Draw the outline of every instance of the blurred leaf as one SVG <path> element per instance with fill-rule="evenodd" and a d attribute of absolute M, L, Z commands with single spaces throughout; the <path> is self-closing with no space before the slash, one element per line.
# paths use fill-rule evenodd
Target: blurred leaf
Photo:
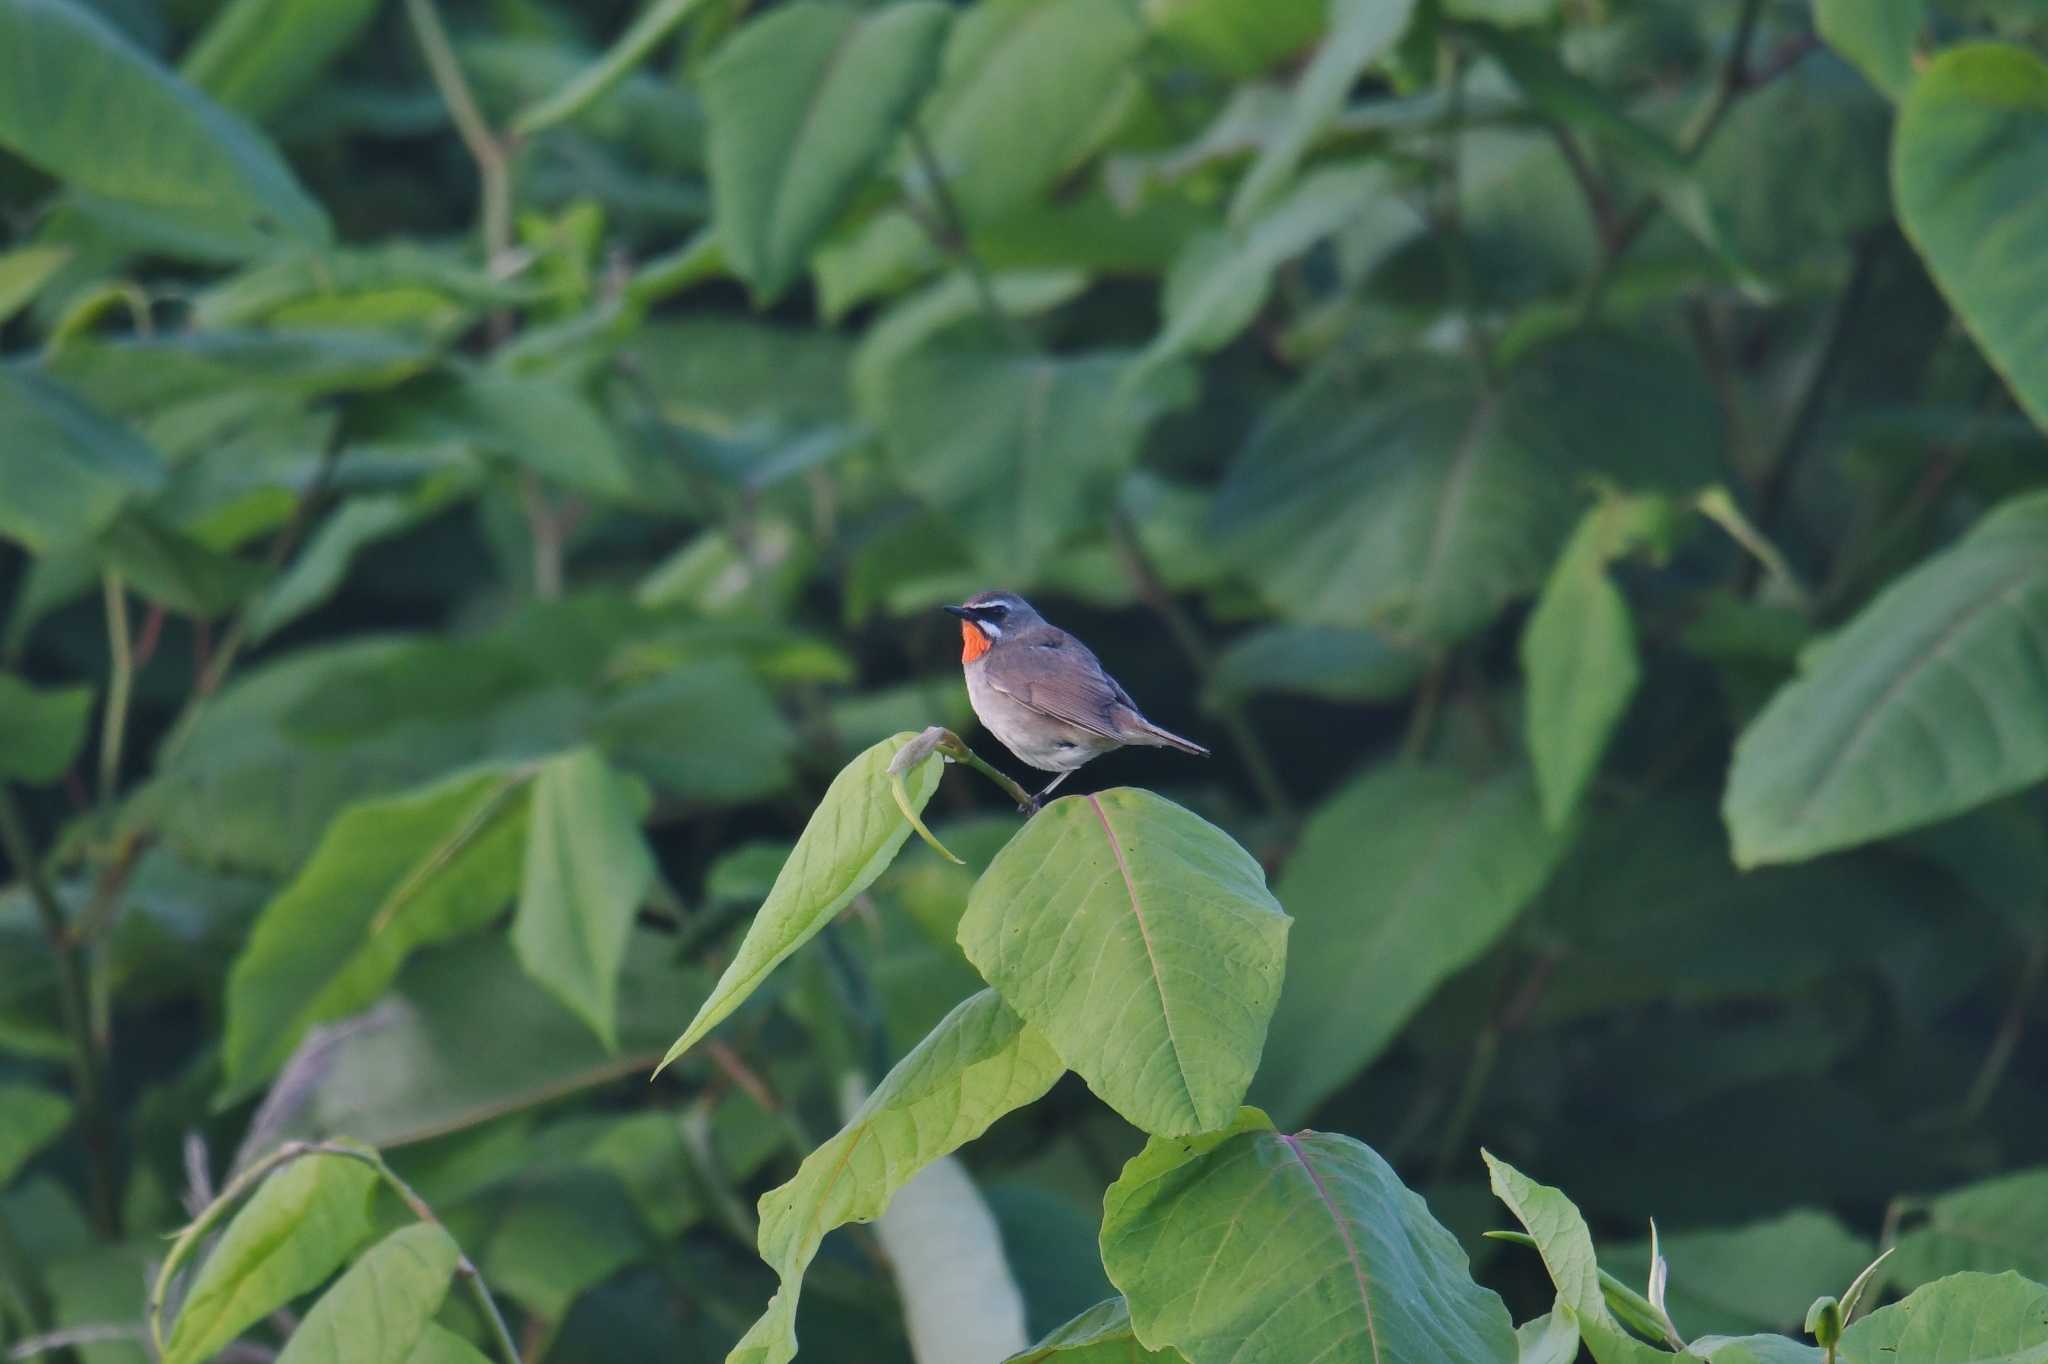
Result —
<path fill-rule="evenodd" d="M 39 553 L 93 535 L 106 527 L 129 500 L 159 490 L 166 476 L 159 455 L 124 426 L 114 422 L 67 387 L 36 371 L 16 366 L 0 366 L 0 422 L 10 434 L 0 446 L 0 476 L 10 491 L 0 502 L 0 533 Z"/>
<path fill-rule="evenodd" d="M 214 15 L 186 53 L 179 72 L 186 81 L 238 113 L 260 122 L 308 88 L 328 64 L 353 44 L 379 8 L 379 0 L 233 0 Z"/>
<path fill-rule="evenodd" d="M 310 399 L 336 393 L 388 388 L 422 371 L 433 359 L 432 351 L 418 339 L 364 330 L 305 329 L 273 332 L 237 330 L 190 332 L 152 339 L 78 340 L 45 362 L 51 374 L 115 415 L 137 416 L 209 396 L 259 391 Z"/>
<path fill-rule="evenodd" d="M 371 1234 L 370 1202 L 378 1186 L 378 1175 L 368 1164 L 349 1158 L 307 1154 L 271 1173 L 233 1218 L 195 1277 L 166 1342 L 164 1364 L 194 1364 L 212 1357 L 254 1323 L 325 1282 Z"/>
<path fill-rule="evenodd" d="M 566 487 L 614 500 L 629 500 L 636 494 L 636 478 L 625 450 L 598 408 L 568 386 L 541 378 L 484 370 L 470 376 L 454 409 L 458 420 L 472 422 L 483 443 L 520 464 Z"/>
<path fill-rule="evenodd" d="M 876 1238 L 889 1261 L 904 1303 L 905 1326 L 915 1360 L 993 1360 L 1007 1357 L 1026 1345 L 1025 1306 L 994 1217 L 959 1158 L 946 1155 L 924 1166 L 895 1192 L 875 1224 Z"/>
<path fill-rule="evenodd" d="M 489 1364 L 489 1358 L 465 1339 L 444 1327 L 430 1322 L 414 1350 L 407 1360 L 407 1364 Z"/>
<path fill-rule="evenodd" d="M 760 1199 L 759 1248 L 782 1282 L 766 1311 L 728 1357 L 728 1364 L 786 1364 L 796 1356 L 795 1318 L 802 1279 L 827 1231 L 847 1223 L 872 1221 L 922 1168 L 980 1135 L 996 1118 L 1041 1096 L 1064 1069 L 1043 1038 L 990 991 L 984 991 L 959 1005 L 928 1037 L 898 1063 L 839 1133 L 805 1159 L 794 1178 Z"/>
<path fill-rule="evenodd" d="M 897 808 L 884 775 L 895 754 L 915 736 L 906 731 L 868 749 L 842 769 L 815 810 L 717 986 L 661 1062 L 663 1068 L 678 1058 L 742 1003 L 780 963 L 808 941 L 887 868 L 912 831 Z M 928 760 L 917 765 L 905 778 L 914 808 L 921 811 L 938 784 L 942 765 Z"/>
<path fill-rule="evenodd" d="M 1372 1149 L 1348 1137 L 1316 1132 L 1283 1135 L 1262 1122 L 1240 1121 L 1233 1133 L 1208 1134 L 1193 1143 L 1154 1137 L 1106 1193 L 1101 1251 L 1111 1278 L 1124 1292 L 1138 1339 L 1159 1348 L 1174 1346 L 1193 1360 L 1230 1357 L 1251 1364 L 1293 1364 L 1348 1343 L 1351 1357 L 1396 1360 L 1453 1359 L 1478 1364 L 1514 1364 L 1517 1354 L 1512 1324 L 1499 1297 L 1471 1282 L 1465 1254 L 1423 1203 Z"/>
<path fill-rule="evenodd" d="M 886 419 L 890 379 L 897 364 L 935 335 L 984 313 L 985 305 L 970 274 L 957 270 L 892 306 L 865 333 L 852 361 L 849 380 L 855 403 L 864 419 L 878 427 Z M 996 274 L 989 281 L 991 292 L 1005 313 L 1022 319 L 1064 304 L 1085 289 L 1088 277 L 1078 270 L 1058 269 Z"/>
<path fill-rule="evenodd" d="M 462 1253 L 440 1224 L 423 1221 L 394 1231 L 376 1244 L 314 1304 L 277 1357 L 279 1364 L 407 1364 L 445 1297 Z"/>
<path fill-rule="evenodd" d="M 1043 1361 L 1058 1360 L 1065 1364 L 1177 1364 L 1183 1357 L 1173 1349 L 1150 1351 L 1137 1342 L 1131 1323 L 1128 1304 L 1121 1296 L 1101 1303 L 1069 1321 L 1020 1354 L 1015 1355 L 1005 1364 L 1039 1364 Z"/>
<path fill-rule="evenodd" d="M 133 508 L 122 511 L 100 539 L 102 564 L 122 577 L 129 587 L 151 602 L 178 613 L 208 620 L 228 613 L 248 597 L 264 575 L 257 565 L 215 550 L 174 529 L 144 510 Z"/>
<path fill-rule="evenodd" d="M 1328 35 L 1299 77 L 1285 116 L 1265 138 L 1252 166 L 1238 186 L 1230 203 L 1229 220 L 1234 227 L 1246 228 L 1265 206 L 1290 181 L 1314 140 L 1335 116 L 1363 70 L 1387 51 L 1404 33 L 1414 8 L 1414 0 L 1330 0 L 1330 25 Z"/>
<path fill-rule="evenodd" d="M 1950 304 L 2037 426 L 2048 432 L 2048 338 L 2041 311 L 2027 304 L 2048 286 L 2048 201 L 2037 191 L 2048 175 L 2048 63 L 2017 47 L 1978 43 L 1946 51 L 1914 81 L 1900 108 L 1893 149 L 1893 184 L 1899 219 Z"/>
<path fill-rule="evenodd" d="M 936 75 L 939 53 L 951 17 L 948 8 L 931 0 L 910 0 L 861 13 L 806 0 L 765 14 L 722 45 L 700 77 L 710 124 L 710 165 L 715 221 L 728 260 L 762 303 L 774 301 L 801 273 L 813 247 L 876 168 Z"/>
<path fill-rule="evenodd" d="M 604 54 L 569 81 L 551 90 L 546 97 L 522 110 L 512 122 L 510 132 L 525 137 L 572 118 L 595 103 L 639 66 L 663 40 L 700 7 L 702 0 L 650 0 L 638 17 Z"/>
<path fill-rule="evenodd" d="M 1836 635 L 1806 656 L 1800 675 L 1780 691 L 1738 742 L 1723 809 L 1740 866 L 1798 860 L 1926 824 L 2041 780 L 2048 772 L 2048 675 L 2040 666 L 2039 641 L 2048 626 L 2048 495 L 2010 500 L 1988 515 L 1963 539 L 1892 584 Z"/>
<path fill-rule="evenodd" d="M 560 1321 L 580 1296 L 648 1252 L 651 1241 L 619 1181 L 591 1169 L 541 1175 L 531 1170 L 491 1200 L 487 1212 L 490 1237 L 481 1250 L 481 1268 L 491 1286 L 548 1322 Z"/>
<path fill-rule="evenodd" d="M 1902 1364 L 1907 1359 L 1919 1364 L 2026 1364 L 2048 1352 L 2048 1289 L 2009 1271 L 2001 1274 L 1960 1273 L 1923 1287 L 1902 1301 L 1879 1309 L 1851 1325 L 1843 1334 L 1838 1356 L 1842 1364 Z"/>
<path fill-rule="evenodd" d="M 588 735 L 618 767 L 644 775 L 664 792 L 686 800 L 731 804 L 762 798 L 787 787 L 795 736 L 758 679 L 740 661 L 727 657 L 683 664 L 659 679 L 619 692 L 591 718 Z"/>
<path fill-rule="evenodd" d="M 2048 1277 L 2048 1168 L 2006 1173 L 1912 1204 L 1924 1217 L 1898 1237 L 1896 1252 L 1880 1272 L 1892 1284 L 1908 1290 L 1961 1271 L 1996 1272 L 2014 1268 L 2032 1278 Z"/>
<path fill-rule="evenodd" d="M 1298 921 L 1289 954 L 1288 984 L 1276 1013 L 1255 1097 L 1288 1119 L 1308 1113 L 1380 1053 L 1441 982 L 1490 947 L 1534 897 L 1565 848 L 1564 840 L 1544 824 L 1529 774 L 1515 769 L 1482 781 L 1447 767 L 1394 763 L 1375 768 L 1337 793 L 1313 814 L 1275 889 Z"/>
<path fill-rule="evenodd" d="M 1290 920 L 1266 888 L 1263 870 L 1230 836 L 1185 809 L 1147 791 L 1121 787 L 1095 795 L 1058 799 L 1031 818 L 978 879 L 959 927 L 959 942 L 974 965 L 1114 1110 L 1147 1132 L 1179 1136 L 1227 1123 L 1252 1079 L 1280 990 Z M 1049 865 L 1063 870 L 1057 878 L 1042 874 Z"/>
<path fill-rule="evenodd" d="M 0 778 L 40 785 L 58 780 L 75 760 L 86 736 L 93 708 L 94 689 L 88 685 L 63 688 L 38 688 L 6 672 L 0 672 Z"/>
<path fill-rule="evenodd" d="M 1811 1209 L 1795 1209 L 1771 1219 L 1729 1229 L 1667 1232 L 1660 1237 L 1660 1250 L 1670 1264 L 1667 1304 L 1675 1323 L 1688 1339 L 1704 1334 L 1734 1334 L 1757 1331 L 1796 1331 L 1814 1297 L 1842 1291 L 1877 1253 L 1869 1241 L 1853 1234 L 1832 1215 Z M 1607 1261 L 1632 1277 L 1649 1259 L 1648 1241 L 1611 1246 Z"/>
<path fill-rule="evenodd" d="M 266 906 L 229 972 L 223 1053 L 224 1093 L 238 1097 L 258 1086 L 289 1055 L 307 1028 L 358 1010 L 384 992 L 411 949 L 477 930 L 495 918 L 511 900 L 518 883 L 517 852 L 526 838 L 529 769 L 499 767 L 459 774 L 417 791 L 352 805 L 336 819 L 297 878 Z"/>
<path fill-rule="evenodd" d="M 0 50 L 8 64 L 0 70 L 0 144 L 79 188 L 234 232 L 255 245 L 286 239 L 325 242 L 331 230 L 323 209 L 305 193 L 277 152 L 251 129 L 166 70 L 86 8 L 58 0 L 11 0 L 0 12 Z"/>
<path fill-rule="evenodd" d="M 1205 706 L 1265 692 L 1300 694 L 1333 701 L 1392 701 L 1407 693 L 1427 669 L 1426 657 L 1396 646 L 1374 631 L 1269 624 L 1236 639 L 1217 657 L 1209 678 Z"/>
<path fill-rule="evenodd" d="M 1487 22 L 1505 25 L 1540 24 L 1552 18 L 1559 8 L 1559 0 L 1443 0 L 1444 13 L 1450 18 Z"/>
<path fill-rule="evenodd" d="M 617 1048 L 616 1001 L 618 978 L 634 919 L 658 873 L 639 826 L 644 804 L 630 782 L 614 773 L 594 751 L 579 749 L 543 764 L 534 782 L 519 899 L 511 936 L 526 972 L 586 1021 L 609 1050 Z"/>
<path fill-rule="evenodd" d="M 1814 0 L 1814 24 L 1823 38 L 1890 98 L 1896 100 L 1906 93 L 1913 80 L 1913 53 L 1928 19 L 1928 0 Z"/>
<path fill-rule="evenodd" d="M 979 564 L 1011 582 L 1028 583 L 1043 574 L 1048 560 L 1079 530 L 1097 519 L 1119 476 L 1135 461 L 1143 434 L 1157 413 L 1185 399 L 1189 375 L 1177 368 L 1135 373 L 1126 354 L 1113 352 L 1055 358 L 940 337 L 899 360 L 889 374 L 884 400 L 884 432 L 897 474 L 922 501 L 957 525 Z"/>
<path fill-rule="evenodd" d="M 39 246 L 20 246 L 0 253 L 0 325 L 4 325 L 23 307 L 32 301 L 40 290 L 73 258 L 73 248 L 59 245 Z"/>
<path fill-rule="evenodd" d="M 1302 50 L 1321 33 L 1328 8 L 1324 0 L 1145 0 L 1144 11 L 1148 24 L 1161 37 L 1231 77 L 1250 77 Z"/>
<path fill-rule="evenodd" d="M 438 480 L 412 494 L 363 496 L 348 500 L 317 528 L 281 576 L 271 583 L 251 609 L 246 628 L 251 642 L 258 642 L 328 601 L 341 588 L 357 555 L 368 547 L 409 530 L 443 509 L 463 487 L 459 482 Z"/>
<path fill-rule="evenodd" d="M 0 1188 L 4 1188 L 38 1151 L 59 1135 L 71 1122 L 73 1105 L 66 1097 L 31 1085 L 0 1082 L 0 1106 L 9 1116 L 7 1125 L 0 1129 Z"/>

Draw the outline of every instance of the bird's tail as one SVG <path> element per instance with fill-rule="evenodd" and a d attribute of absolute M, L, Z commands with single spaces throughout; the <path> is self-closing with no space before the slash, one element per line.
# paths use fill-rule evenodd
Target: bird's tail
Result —
<path fill-rule="evenodd" d="M 1135 742 L 1172 748 L 1196 756 L 1210 756 L 1210 750 L 1141 718 L 1137 722 L 1142 735 Z"/>

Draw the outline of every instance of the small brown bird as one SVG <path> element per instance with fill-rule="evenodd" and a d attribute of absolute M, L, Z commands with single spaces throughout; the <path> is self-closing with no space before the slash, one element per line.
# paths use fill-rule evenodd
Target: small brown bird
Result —
<path fill-rule="evenodd" d="M 1148 721 L 1084 643 L 1043 619 L 1021 596 L 992 590 L 945 610 L 962 619 L 962 662 L 971 703 L 980 722 L 1019 759 L 1037 769 L 1058 774 L 1025 807 L 1032 812 L 1069 774 L 1100 754 L 1128 745 L 1162 746 L 1205 757 L 1209 751 Z"/>

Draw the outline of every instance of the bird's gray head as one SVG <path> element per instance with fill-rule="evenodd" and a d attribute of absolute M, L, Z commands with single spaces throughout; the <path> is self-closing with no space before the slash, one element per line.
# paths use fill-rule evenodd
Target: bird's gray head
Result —
<path fill-rule="evenodd" d="M 1032 606 L 1019 596 L 1008 591 L 984 591 L 975 595 L 962 604 L 945 606 L 945 610 L 964 621 L 963 636 L 966 641 L 966 661 L 970 661 L 986 648 L 987 644 L 1002 638 L 1004 634 L 1039 622 L 1041 618 Z"/>

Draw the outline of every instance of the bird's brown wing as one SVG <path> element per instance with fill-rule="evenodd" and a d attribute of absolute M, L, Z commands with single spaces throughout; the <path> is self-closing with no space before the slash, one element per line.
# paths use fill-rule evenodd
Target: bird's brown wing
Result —
<path fill-rule="evenodd" d="M 1019 637 L 1008 648 L 993 650 L 984 665 L 988 684 L 1019 703 L 1046 716 L 1118 743 L 1129 741 L 1119 712 L 1136 710 L 1120 686 L 1103 671 L 1091 651 L 1063 632 L 1048 630 L 1046 638 Z"/>

